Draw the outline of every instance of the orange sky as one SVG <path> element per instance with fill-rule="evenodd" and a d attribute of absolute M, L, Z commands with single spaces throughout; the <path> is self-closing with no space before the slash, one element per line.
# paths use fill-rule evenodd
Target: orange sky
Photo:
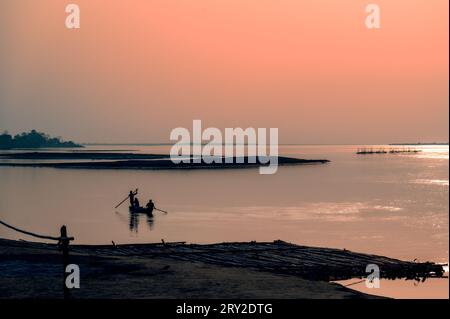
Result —
<path fill-rule="evenodd" d="M 281 143 L 384 143 L 410 141 L 448 141 L 448 0 L 442 0 L 175 0 L 39 0 L 1 0 L 0 8 L 0 129 L 8 129 L 13 133 L 34 128 L 81 142 L 167 142 L 171 129 L 179 126 L 192 127 L 192 119 L 202 119 L 204 126 L 227 127 L 278 127 Z M 66 3 L 77 3 L 81 10 L 81 30 L 69 30 L 64 27 Z M 369 3 L 377 3 L 381 9 L 381 30 L 370 30 L 365 27 L 365 6 Z"/>

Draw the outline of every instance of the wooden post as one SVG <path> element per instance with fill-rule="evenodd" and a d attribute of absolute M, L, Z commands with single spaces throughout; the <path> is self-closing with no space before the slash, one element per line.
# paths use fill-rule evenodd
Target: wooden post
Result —
<path fill-rule="evenodd" d="M 66 269 L 69 263 L 69 248 L 70 238 L 68 238 L 67 233 L 67 229 L 65 225 L 63 225 L 60 230 L 60 236 L 61 234 L 60 243 L 60 247 L 62 251 L 63 255 L 63 285 L 64 299 L 69 299 L 70 297 L 70 291 L 66 285 L 66 279 L 68 274 L 66 273 Z"/>

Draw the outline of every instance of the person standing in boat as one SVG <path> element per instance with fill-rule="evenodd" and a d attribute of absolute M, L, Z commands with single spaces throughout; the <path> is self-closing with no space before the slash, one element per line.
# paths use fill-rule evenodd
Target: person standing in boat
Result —
<path fill-rule="evenodd" d="M 131 189 L 128 196 L 130 201 L 130 206 L 134 206 L 135 201 L 135 197 L 137 194 L 137 190 L 133 192 Z"/>

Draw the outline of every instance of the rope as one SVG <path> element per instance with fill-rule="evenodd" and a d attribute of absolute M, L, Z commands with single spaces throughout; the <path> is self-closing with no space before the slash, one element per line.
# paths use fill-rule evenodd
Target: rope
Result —
<path fill-rule="evenodd" d="M 63 238 L 59 237 L 46 236 L 37 234 L 22 230 L 12 226 L 0 220 L 0 224 L 4 225 L 6 227 L 21 233 L 35 237 L 43 239 L 55 240 L 58 241 Z"/>

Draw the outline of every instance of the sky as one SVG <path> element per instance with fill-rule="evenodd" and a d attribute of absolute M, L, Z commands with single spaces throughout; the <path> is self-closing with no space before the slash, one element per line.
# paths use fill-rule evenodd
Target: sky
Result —
<path fill-rule="evenodd" d="M 365 144 L 376 143 L 448 141 L 449 128 L 448 19 L 448 0 L 128 0 L 0 0 L 0 129 L 14 133 L 34 129 L 78 142 L 137 143 L 169 142 L 170 131 L 177 127 L 192 128 L 192 120 L 200 118 L 204 127 L 278 128 L 280 143 L 329 144 Z M 69 3 L 79 4 L 81 29 L 67 29 L 65 6 Z M 380 29 L 367 29 L 365 8 L 370 2 L 380 6 Z"/>

